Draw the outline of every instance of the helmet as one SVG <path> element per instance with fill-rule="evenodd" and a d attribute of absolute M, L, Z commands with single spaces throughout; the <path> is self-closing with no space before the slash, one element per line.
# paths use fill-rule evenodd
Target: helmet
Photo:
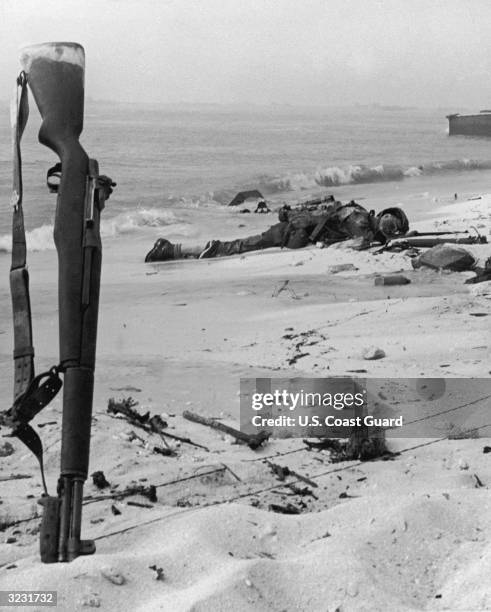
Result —
<path fill-rule="evenodd" d="M 409 222 L 406 215 L 402 209 L 398 207 L 391 207 L 381 211 L 376 217 L 378 227 L 377 228 L 380 233 L 387 239 L 389 239 L 402 234 L 406 234 L 409 230 Z"/>

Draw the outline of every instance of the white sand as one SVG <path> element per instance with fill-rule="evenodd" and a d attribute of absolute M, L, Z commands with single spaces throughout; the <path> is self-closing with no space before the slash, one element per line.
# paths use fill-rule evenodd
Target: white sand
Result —
<path fill-rule="evenodd" d="M 305 452 L 301 440 L 272 440 L 259 452 L 231 443 L 229 437 L 181 418 L 184 408 L 239 426 L 239 377 L 244 376 L 333 376 L 364 368 L 368 377 L 486 377 L 490 374 L 489 317 L 470 317 L 470 312 L 490 313 L 491 283 L 464 285 L 471 272 L 443 274 L 427 270 L 413 271 L 409 259 L 402 254 L 359 252 L 338 248 L 282 251 L 278 249 L 229 258 L 142 265 L 143 255 L 150 245 L 142 240 L 131 247 L 119 240 L 105 245 L 91 463 L 91 471 L 103 470 L 108 480 L 122 489 L 133 480 L 158 485 L 191 475 L 193 479 L 157 488 L 158 502 L 145 509 L 114 501 L 122 514 L 114 516 L 108 499 L 84 506 L 83 537 L 97 537 L 97 554 L 67 564 L 41 565 L 37 552 L 37 519 L 4 530 L 1 541 L 13 536 L 17 542 L 0 544 L 0 589 L 57 589 L 60 610 L 81 610 L 91 606 L 106 610 L 275 610 L 341 610 L 491 610 L 490 455 L 482 453 L 486 439 L 448 440 L 406 451 L 420 442 L 414 439 L 391 440 L 391 449 L 406 450 L 392 461 L 330 464 L 328 452 Z M 52 306 L 56 289 L 55 253 L 47 251 L 30 258 L 38 371 L 56 362 L 57 320 Z M 107 399 L 132 395 L 140 402 L 140 410 L 167 414 L 171 433 L 187 436 L 209 448 L 209 452 L 184 444 L 177 448 L 178 457 L 163 457 L 150 451 L 160 440 L 106 414 Z M 2 483 L 0 515 L 3 521 L 33 517 L 41 488 L 34 458 L 14 439 L 15 453 L 2 460 L 1 476 L 22 472 L 32 478 Z M 439 218 L 420 223 L 420 229 L 485 226 L 490 196 L 438 211 Z M 295 450 L 276 461 L 316 480 L 315 498 L 289 495 L 259 458 Z M 36 418 L 36 423 L 56 422 L 39 430 L 46 449 L 49 488 L 53 494 L 58 476 L 60 397 Z M 224 210 L 221 237 L 250 233 L 272 221 L 270 217 L 236 215 Z M 3 397 L 10 397 L 10 322 L 8 314 L 1 323 L 2 358 L 0 362 Z M 412 283 L 402 287 L 375 287 L 374 274 L 404 271 Z M 312 511 L 289 517 L 268 511 L 269 503 L 303 502 Z M 371 343 L 386 351 L 384 360 L 364 361 L 360 352 Z M 310 331 L 311 344 L 298 349 L 294 340 L 284 338 L 288 327 L 294 335 Z M 469 247 L 482 264 L 491 254 L 490 244 Z M 332 274 L 329 268 L 352 262 L 359 270 Z M 124 438 L 130 429 L 150 442 L 150 446 Z M 124 585 L 113 584 L 106 576 L 112 573 L 124 576 Z M 480 402 L 476 413 L 484 417 L 490 400 Z M 8 312 L 9 295 L 1 295 L 1 312 Z M 164 570 L 164 580 L 155 580 L 154 564 Z M 291 290 L 272 296 L 286 279 Z M 0 273 L 6 278 L 8 262 L 3 256 Z M 85 494 L 99 494 L 90 481 Z M 309 353 L 289 364 L 298 352 Z"/>

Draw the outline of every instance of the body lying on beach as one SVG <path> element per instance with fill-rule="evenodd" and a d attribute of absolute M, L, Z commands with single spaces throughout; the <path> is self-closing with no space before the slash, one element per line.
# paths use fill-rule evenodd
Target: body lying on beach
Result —
<path fill-rule="evenodd" d="M 349 239 L 357 239 L 356 248 L 361 249 L 367 248 L 374 242 L 385 244 L 388 240 L 406 234 L 409 229 L 408 219 L 403 211 L 396 207 L 384 209 L 378 215 L 353 201 L 346 205 L 336 201 L 316 211 L 302 210 L 293 210 L 288 207 L 281 208 L 279 212 L 279 222 L 273 225 L 263 233 L 244 238 L 227 241 L 211 240 L 206 245 L 186 246 L 172 243 L 165 238 L 159 238 L 145 257 L 145 262 L 161 261 L 185 258 L 208 258 L 232 255 L 275 247 L 298 249 L 314 243 L 331 244 Z"/>

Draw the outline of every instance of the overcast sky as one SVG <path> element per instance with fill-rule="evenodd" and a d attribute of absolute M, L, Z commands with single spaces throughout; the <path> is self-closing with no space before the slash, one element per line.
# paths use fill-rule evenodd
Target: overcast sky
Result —
<path fill-rule="evenodd" d="M 23 44 L 59 40 L 80 42 L 86 49 L 86 94 L 97 99 L 161 102 L 275 103 L 335 105 L 370 103 L 427 106 L 490 108 L 491 101 L 491 0 L 34 0 L 0 0 L 0 29 L 2 49 L 0 56 L 0 99 L 8 99 L 18 67 L 18 50 Z"/>

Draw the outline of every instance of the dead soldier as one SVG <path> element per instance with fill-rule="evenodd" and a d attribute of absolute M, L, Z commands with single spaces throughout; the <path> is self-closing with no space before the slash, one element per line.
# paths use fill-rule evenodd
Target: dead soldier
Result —
<path fill-rule="evenodd" d="M 145 258 L 145 262 L 172 260 L 183 258 L 208 258 L 232 255 L 275 247 L 294 249 L 302 248 L 310 244 L 321 243 L 327 246 L 331 244 L 349 239 L 355 239 L 352 247 L 360 250 L 368 247 L 374 242 L 385 244 L 389 240 L 407 233 L 409 229 L 408 219 L 400 208 L 394 207 L 385 209 L 376 215 L 373 210 L 368 211 L 362 206 L 353 201 L 346 205 L 336 201 L 320 210 L 293 210 L 286 206 L 280 209 L 278 222 L 261 234 L 229 241 L 211 240 L 206 245 L 186 246 L 175 244 L 164 238 L 159 238 Z"/>

